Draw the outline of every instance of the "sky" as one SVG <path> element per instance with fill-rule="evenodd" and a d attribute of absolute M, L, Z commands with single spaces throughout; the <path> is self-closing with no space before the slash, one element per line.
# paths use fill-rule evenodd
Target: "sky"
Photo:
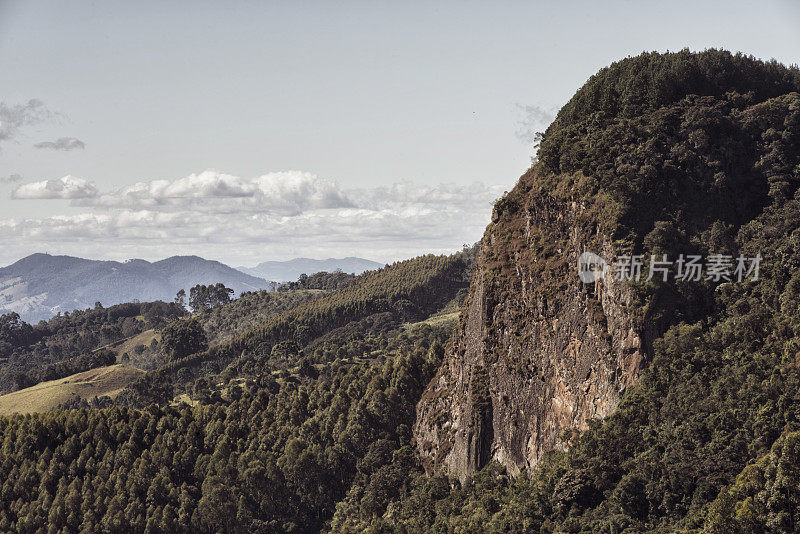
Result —
<path fill-rule="evenodd" d="M 267 2 L 0 1 L 0 266 L 34 252 L 120 260 L 136 258 L 154 260 L 177 254 L 195 254 L 236 266 L 289 258 L 357 256 L 387 262 L 429 252 L 448 253 L 479 240 L 490 218 L 492 202 L 513 186 L 532 161 L 532 133 L 543 130 L 557 111 L 592 74 L 610 62 L 646 51 L 723 48 L 789 64 L 800 63 L 800 1 L 549 2 Z"/>

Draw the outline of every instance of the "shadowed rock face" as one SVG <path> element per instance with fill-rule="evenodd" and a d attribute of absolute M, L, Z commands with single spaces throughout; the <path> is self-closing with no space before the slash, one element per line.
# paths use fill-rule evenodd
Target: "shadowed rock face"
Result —
<path fill-rule="evenodd" d="M 429 385 L 419 405 L 414 435 L 427 470 L 445 469 L 463 479 L 495 459 L 515 474 L 536 464 L 548 450 L 565 447 L 573 432 L 587 429 L 589 421 L 614 412 L 625 389 L 637 381 L 645 359 L 643 321 L 638 318 L 631 289 L 611 274 L 592 284 L 581 283 L 577 270 L 578 255 L 589 249 L 608 260 L 615 256 L 613 245 L 586 217 L 587 207 L 575 201 L 558 199 L 526 190 L 526 183 L 534 179 L 529 173 L 507 198 L 516 205 L 513 212 L 498 213 L 499 205 L 486 232 L 470 293 L 462 311 L 462 318 L 439 373 Z M 551 240 L 542 251 L 542 235 Z"/>

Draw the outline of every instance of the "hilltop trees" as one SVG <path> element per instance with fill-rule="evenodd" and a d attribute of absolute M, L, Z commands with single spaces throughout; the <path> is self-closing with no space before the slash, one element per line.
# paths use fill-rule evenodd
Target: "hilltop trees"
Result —
<path fill-rule="evenodd" d="M 21 320 L 18 313 L 14 312 L 0 316 L 0 356 L 5 356 L 15 347 L 21 346 L 30 342 L 33 335 L 33 328 L 28 324 Z"/>
<path fill-rule="evenodd" d="M 356 275 L 342 272 L 339 268 L 332 272 L 319 272 L 311 275 L 301 274 L 296 282 L 289 282 L 280 286 L 279 291 L 288 291 L 300 289 L 309 289 L 332 290 L 341 289 L 351 284 L 355 280 Z"/>
<path fill-rule="evenodd" d="M 198 284 L 190 289 L 189 304 L 190 308 L 195 312 L 200 312 L 212 309 L 230 302 L 234 290 L 226 287 L 221 282 L 214 285 L 204 285 Z M 176 298 L 176 300 L 181 297 L 185 298 L 185 291 L 181 295 L 182 289 Z"/>

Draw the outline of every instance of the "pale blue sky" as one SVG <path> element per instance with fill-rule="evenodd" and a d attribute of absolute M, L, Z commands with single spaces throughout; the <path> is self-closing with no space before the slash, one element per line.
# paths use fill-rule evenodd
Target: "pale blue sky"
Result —
<path fill-rule="evenodd" d="M 38 98 L 53 115 L 37 123 L 22 125 L 0 145 L 0 181 L 19 174 L 23 181 L 0 183 L 1 264 L 38 250 L 120 259 L 131 256 L 155 258 L 176 253 L 195 253 L 236 264 L 297 256 L 360 255 L 383 261 L 427 251 L 447 251 L 479 238 L 489 216 L 490 196 L 510 188 L 528 165 L 532 150 L 515 135 L 524 117 L 519 104 L 550 110 L 560 107 L 589 76 L 612 61 L 647 50 L 719 47 L 794 64 L 800 61 L 800 2 L 437 2 L 57 2 L 0 0 L 0 101 L 8 108 Z M 332 185 L 359 201 L 251 213 L 286 227 L 259 236 L 243 232 L 242 214 L 216 214 L 215 227 L 184 216 L 182 231 L 174 235 L 156 231 L 175 222 L 176 201 L 152 211 L 147 205 L 98 207 L 96 202 L 58 199 L 10 199 L 19 185 L 70 176 L 90 184 L 92 196 L 113 193 L 137 182 L 180 179 L 211 168 L 247 180 L 278 171 L 300 171 L 317 176 L 287 192 L 270 183 L 271 206 L 285 197 Z M 407 194 L 425 188 L 463 205 L 460 213 L 446 212 Z M 33 148 L 34 143 L 75 137 L 86 145 L 69 151 Z M 391 205 L 390 191 L 376 192 L 373 188 L 407 181 L 397 205 Z M 455 225 L 448 231 L 422 233 L 422 228 L 436 224 Z M 132 217 L 141 222 L 141 230 L 120 229 Z M 477 181 L 486 187 L 480 195 L 464 188 Z M 307 233 L 291 234 L 291 216 Z M 330 223 L 347 219 L 341 228 Z"/>

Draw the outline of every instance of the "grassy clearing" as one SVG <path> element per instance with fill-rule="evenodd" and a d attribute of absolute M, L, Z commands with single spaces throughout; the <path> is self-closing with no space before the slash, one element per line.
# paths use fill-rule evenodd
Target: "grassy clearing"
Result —
<path fill-rule="evenodd" d="M 79 397 L 87 400 L 97 396 L 105 395 L 114 397 L 132 381 L 141 376 L 144 372 L 128 365 L 118 364 L 86 371 L 60 379 L 41 383 L 19 391 L 0 396 L 0 415 L 9 415 L 15 413 L 31 413 L 51 410 L 60 404 Z"/>
<path fill-rule="evenodd" d="M 411 329 L 424 324 L 434 327 L 441 326 L 447 326 L 450 322 L 454 326 L 457 322 L 459 318 L 460 312 L 456 311 L 457 312 L 439 314 L 431 316 L 424 320 L 416 323 L 408 323 L 404 325 L 404 328 Z"/>
<path fill-rule="evenodd" d="M 161 341 L 160 340 L 160 333 L 158 333 L 154 330 L 150 329 L 128 339 L 116 346 L 106 347 L 117 353 L 118 359 L 126 352 L 133 357 L 133 348 L 141 344 L 147 348 L 154 339 Z"/>
<path fill-rule="evenodd" d="M 171 404 L 171 406 L 175 407 L 179 407 L 180 405 L 184 403 L 190 406 L 196 406 L 200 403 L 196 400 L 193 400 L 188 394 L 184 393 L 179 395 L 175 398 Z"/>

